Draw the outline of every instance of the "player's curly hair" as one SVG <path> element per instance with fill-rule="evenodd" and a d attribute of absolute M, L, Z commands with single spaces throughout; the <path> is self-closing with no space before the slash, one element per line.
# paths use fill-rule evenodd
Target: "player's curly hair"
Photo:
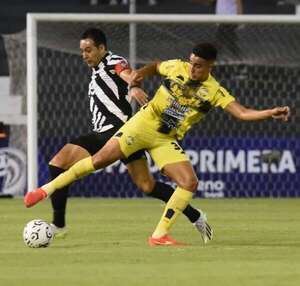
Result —
<path fill-rule="evenodd" d="M 98 46 L 102 44 L 107 48 L 107 43 L 106 36 L 104 32 L 98 28 L 90 28 L 83 32 L 80 39 L 92 39 L 94 42 L 96 46 Z"/>
<path fill-rule="evenodd" d="M 199 57 L 200 57 L 206 60 L 216 60 L 217 56 L 217 48 L 211 43 L 200 43 L 193 48 L 192 53 Z"/>

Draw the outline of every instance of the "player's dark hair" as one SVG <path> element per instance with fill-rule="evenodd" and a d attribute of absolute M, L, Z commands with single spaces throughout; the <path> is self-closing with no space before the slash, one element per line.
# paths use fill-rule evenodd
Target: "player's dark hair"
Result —
<path fill-rule="evenodd" d="M 216 60 L 217 56 L 217 50 L 215 46 L 213 44 L 209 43 L 200 43 L 193 48 L 192 53 L 199 57 L 200 57 L 206 60 Z"/>
<path fill-rule="evenodd" d="M 89 28 L 81 35 L 81 39 L 92 39 L 94 42 L 96 46 L 98 46 L 102 44 L 106 47 L 105 48 L 107 47 L 106 35 L 105 34 L 103 31 L 97 28 Z"/>

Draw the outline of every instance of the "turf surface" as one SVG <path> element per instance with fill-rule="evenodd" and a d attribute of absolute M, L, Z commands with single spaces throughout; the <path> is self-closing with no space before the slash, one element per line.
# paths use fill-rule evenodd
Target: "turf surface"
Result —
<path fill-rule="evenodd" d="M 159 201 L 148 199 L 69 199 L 68 216 L 69 234 L 65 240 L 54 240 L 50 247 L 42 249 L 30 249 L 23 244 L 22 233 L 24 225 L 31 219 L 40 218 L 51 221 L 50 202 L 46 201 L 31 209 L 25 209 L 20 199 L 0 199 L 0 234 L 0 286 L 33 286 L 37 285 L 48 286 L 97 286 L 173 286 L 177 285 L 190 286 L 198 285 L 217 286 L 272 286 L 300 286 L 300 199 L 250 199 L 204 200 L 196 199 L 192 202 L 196 207 L 200 207 L 208 213 L 209 220 L 215 231 L 214 240 L 205 246 L 196 230 L 183 216 L 179 218 L 172 232 L 173 237 L 190 245 L 185 247 L 149 247 L 146 242 L 162 212 L 163 206 Z"/>

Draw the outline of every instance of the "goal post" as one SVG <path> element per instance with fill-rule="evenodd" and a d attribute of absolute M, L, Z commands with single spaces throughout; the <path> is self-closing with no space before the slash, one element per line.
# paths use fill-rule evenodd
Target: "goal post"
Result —
<path fill-rule="evenodd" d="M 28 187 L 27 191 L 34 190 L 37 186 L 38 161 L 37 132 L 37 103 L 38 99 L 37 90 L 37 21 L 35 17 L 31 14 L 27 14 L 27 32 L 26 36 L 27 52 L 27 106 L 27 171 L 27 183 Z"/>
<path fill-rule="evenodd" d="M 28 164 L 28 191 L 32 190 L 37 186 L 38 178 L 38 99 L 38 28 L 40 23 L 47 23 L 51 26 L 55 23 L 100 23 L 117 26 L 113 31 L 118 30 L 118 24 L 135 24 L 134 28 L 129 29 L 128 43 L 122 43 L 129 48 L 128 56 L 133 63 L 144 63 L 161 57 L 165 58 L 169 55 L 178 57 L 187 55 L 179 55 L 182 51 L 186 52 L 196 42 L 193 33 L 202 40 L 205 36 L 209 37 L 216 29 L 216 25 L 246 25 L 251 33 L 255 33 L 250 28 L 262 25 L 269 27 L 296 27 L 297 36 L 300 29 L 300 18 L 295 16 L 277 15 L 239 15 L 234 17 L 230 16 L 210 15 L 158 14 L 71 14 L 59 13 L 55 14 L 39 13 L 28 13 L 27 18 L 27 29 L 26 33 L 27 51 L 27 126 L 28 144 L 27 148 Z M 219 68 L 226 73 L 226 64 L 230 67 L 229 75 L 235 70 L 234 65 L 239 66 L 238 77 L 248 77 L 245 67 L 251 69 L 262 64 L 269 67 L 273 65 L 271 57 L 276 61 L 278 54 L 276 45 L 269 56 L 266 52 L 263 61 L 258 51 L 255 56 L 248 51 L 238 59 L 224 57 L 219 60 Z M 137 50 L 141 49 L 139 38 L 142 34 L 137 32 L 135 28 L 139 29 L 139 25 L 143 25 L 144 32 L 143 36 L 146 43 L 152 46 L 148 48 L 153 50 L 153 54 L 146 53 L 145 56 L 140 56 Z M 269 37 L 265 32 L 266 43 L 263 43 L 264 39 L 258 39 L 257 43 L 259 47 L 266 45 L 266 49 L 282 37 L 284 32 L 279 29 L 278 39 L 267 43 Z M 241 126 L 242 132 L 238 131 L 240 127 L 231 121 L 228 125 L 232 124 L 234 131 L 229 135 L 240 137 L 250 131 Z M 296 65 L 295 58 L 278 59 L 277 65 L 292 67 Z M 206 161 L 206 166 L 200 167 L 204 170 L 218 173 L 225 172 L 223 169 L 218 171 L 216 166 L 209 165 L 211 161 Z M 232 169 L 239 163 L 236 153 L 228 155 L 224 149 L 223 160 L 227 155 L 234 161 Z M 245 82 L 241 83 L 236 79 L 232 80 L 231 84 L 239 83 L 243 92 L 252 87 Z M 146 24 L 158 25 L 153 28 L 156 38 L 152 39 Z M 271 136 L 273 131 L 280 136 L 280 130 L 274 130 L 273 124 L 267 126 L 267 133 Z M 241 49 L 247 48 L 247 36 L 245 32 L 242 40 Z M 292 136 L 285 127 L 281 127 L 284 135 Z M 248 43 L 252 48 L 256 45 L 252 42 L 256 35 L 252 36 Z M 217 128 L 212 134 L 217 138 L 221 127 Z M 254 129 L 253 133 L 256 137 L 264 134 L 263 130 L 257 133 Z M 201 154 L 196 157 L 206 158 L 211 153 Z M 257 37 L 264 35 L 264 26 L 260 26 L 261 32 Z M 264 98 L 260 101 L 255 99 L 251 101 L 248 97 L 249 102 L 260 102 L 265 103 Z M 272 98 L 271 94 L 266 102 L 271 103 Z M 298 43 L 293 40 L 292 45 L 296 47 Z M 280 50 L 282 43 L 278 42 Z M 280 99 L 274 102 L 284 102 Z M 297 127 L 299 122 L 293 122 Z M 266 151 L 266 145 L 261 152 Z M 169 26 L 159 27 L 160 24 Z M 216 147 L 223 144 L 216 143 Z M 295 55 L 300 51 L 294 51 Z M 248 158 L 249 154 L 243 154 Z M 208 130 L 207 136 L 211 135 Z M 216 154 L 211 156 L 222 156 Z M 250 128 L 255 129 L 251 124 Z M 219 159 L 213 157 L 215 161 Z M 225 136 L 222 132 L 221 136 Z M 277 143 L 280 145 L 285 143 Z"/>

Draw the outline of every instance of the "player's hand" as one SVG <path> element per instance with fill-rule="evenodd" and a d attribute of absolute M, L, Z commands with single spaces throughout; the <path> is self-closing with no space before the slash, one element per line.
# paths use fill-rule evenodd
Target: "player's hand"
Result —
<path fill-rule="evenodd" d="M 277 119 L 284 121 L 288 121 L 288 120 L 290 116 L 290 108 L 287 106 L 283 106 L 285 107 L 276 107 L 272 109 L 272 118 Z"/>
<path fill-rule="evenodd" d="M 129 94 L 131 98 L 133 98 L 137 101 L 140 106 L 142 106 L 147 103 L 148 103 L 148 95 L 139 87 L 132 87 Z"/>

